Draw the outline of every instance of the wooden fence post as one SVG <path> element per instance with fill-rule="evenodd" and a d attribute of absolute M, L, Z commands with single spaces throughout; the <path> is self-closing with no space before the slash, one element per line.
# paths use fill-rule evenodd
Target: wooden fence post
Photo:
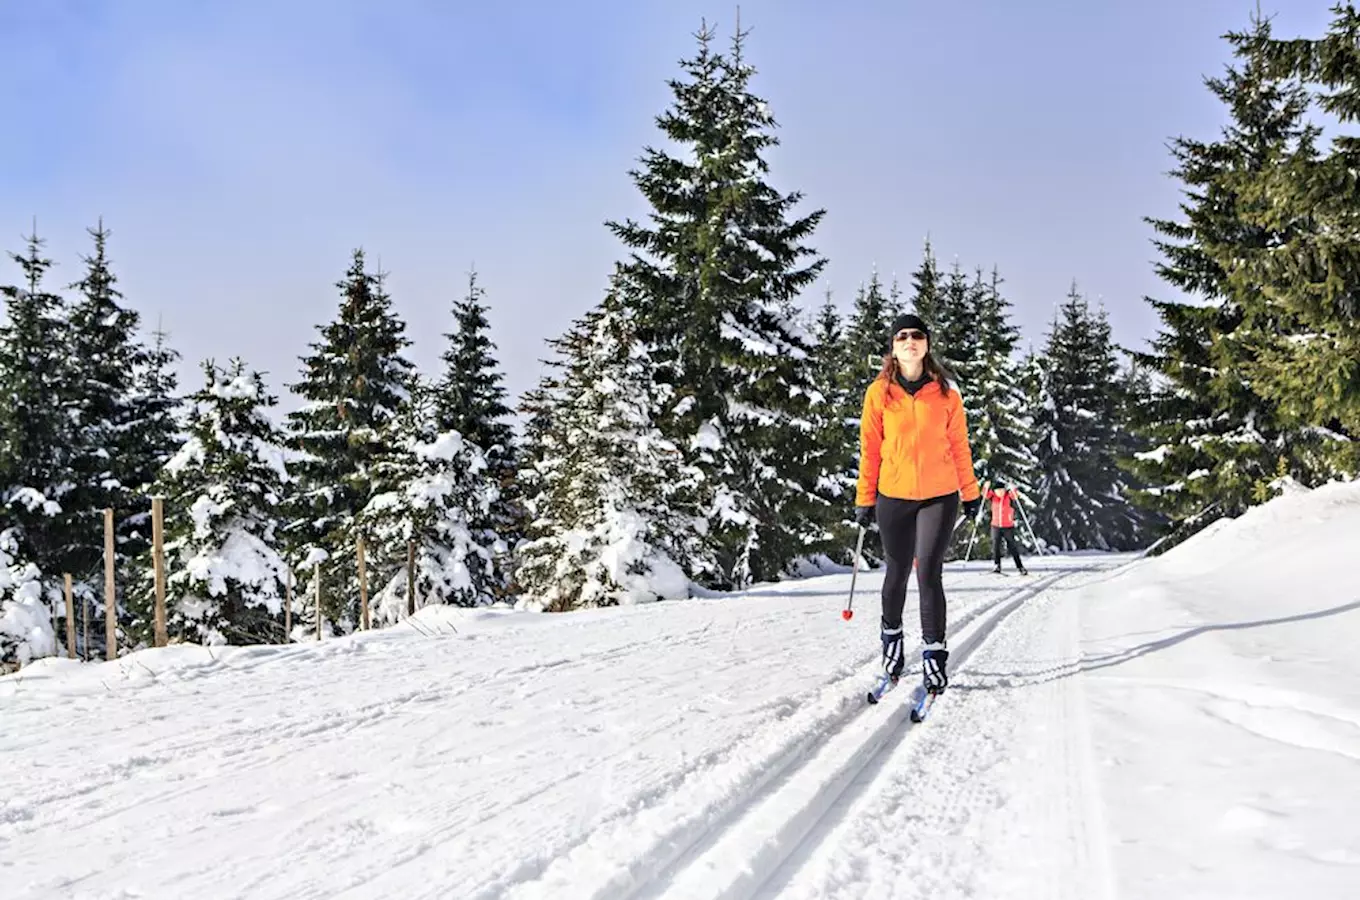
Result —
<path fill-rule="evenodd" d="M 105 539 L 105 589 L 106 641 L 106 660 L 117 659 L 116 588 L 115 584 L 114 531 L 114 510 L 107 507 L 104 511 Z"/>
<path fill-rule="evenodd" d="M 316 625 L 316 641 L 322 641 L 322 615 L 321 602 L 322 598 L 321 577 L 321 562 L 317 561 L 314 568 L 315 591 Z"/>
<path fill-rule="evenodd" d="M 365 545 L 364 540 L 361 536 L 357 542 L 357 557 L 361 603 L 361 630 L 368 630 L 370 625 L 368 602 L 365 557 Z"/>
<path fill-rule="evenodd" d="M 168 643 L 165 600 L 166 596 L 166 577 L 164 559 L 164 539 L 163 498 L 155 496 L 152 500 L 153 561 L 155 595 L 154 600 L 154 638 L 153 642 L 155 647 L 166 647 Z"/>
<path fill-rule="evenodd" d="M 70 573 L 64 573 L 64 588 L 66 615 L 66 632 L 68 655 L 71 659 L 76 659 L 76 639 L 72 577 Z"/>
<path fill-rule="evenodd" d="M 290 566 L 287 573 L 286 584 L 285 628 L 283 644 L 291 642 L 291 609 L 293 602 L 293 574 Z"/>
<path fill-rule="evenodd" d="M 416 610 L 415 597 L 415 577 L 414 573 L 415 563 L 415 544 L 414 540 L 408 540 L 407 576 L 408 598 L 408 616 L 414 615 Z"/>

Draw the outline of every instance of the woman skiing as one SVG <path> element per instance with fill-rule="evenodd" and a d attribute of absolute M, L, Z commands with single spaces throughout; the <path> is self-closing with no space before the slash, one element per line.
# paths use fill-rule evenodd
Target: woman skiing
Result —
<path fill-rule="evenodd" d="M 923 651 L 922 666 L 926 690 L 935 695 L 947 686 L 946 600 L 942 584 L 942 569 L 961 501 L 967 518 L 976 517 L 982 498 L 974 472 L 962 399 L 931 351 L 928 326 L 916 315 L 901 315 L 893 322 L 882 370 L 865 392 L 860 430 L 861 447 L 856 502 L 856 522 L 866 528 L 877 518 L 886 558 L 886 574 L 882 589 L 881 641 L 885 673 L 896 682 L 904 668 L 902 616 L 913 559 L 916 563 Z"/>
<path fill-rule="evenodd" d="M 1002 541 L 1006 544 L 1017 569 L 1021 575 L 1028 575 L 1027 570 L 1022 561 L 1019 549 L 1019 545 L 1014 536 L 1015 522 L 1015 504 L 1020 500 L 1020 495 L 1014 485 L 1007 485 L 997 492 L 989 483 L 983 487 L 983 497 L 990 502 L 991 532 L 991 539 L 993 551 L 994 573 L 1001 574 Z"/>

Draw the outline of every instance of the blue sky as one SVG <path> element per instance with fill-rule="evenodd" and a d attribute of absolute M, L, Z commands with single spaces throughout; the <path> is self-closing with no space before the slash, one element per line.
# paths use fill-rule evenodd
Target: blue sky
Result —
<path fill-rule="evenodd" d="M 18 251 L 35 215 L 61 284 L 76 280 L 87 227 L 103 215 L 122 289 L 150 326 L 161 320 L 184 359 L 185 387 L 198 387 L 200 358 L 241 356 L 265 373 L 287 410 L 302 355 L 339 302 L 335 287 L 357 245 L 379 260 L 413 341 L 410 358 L 432 373 L 469 268 L 478 269 L 508 387 L 515 395 L 534 384 L 545 344 L 600 298 L 612 263 L 623 251 L 602 222 L 646 213 L 627 175 L 645 145 L 660 141 L 653 123 L 703 18 L 730 36 L 736 4 L 608 0 L 574 3 L 309 0 L 186 3 L 181 0 L 0 0 L 0 72 L 6 115 L 0 141 L 0 250 Z M 1143 216 L 1173 214 L 1178 197 L 1165 144 L 1177 134 L 1212 137 L 1224 114 L 1200 82 L 1229 61 L 1223 31 L 1245 28 L 1256 0 L 977 0 L 961 4 L 910 0 L 746 0 L 739 8 L 760 92 L 781 124 L 771 180 L 828 212 L 812 244 L 830 259 L 823 281 L 804 299 L 811 308 L 829 287 L 844 309 L 872 270 L 907 282 L 928 232 L 942 262 L 999 267 L 1025 339 L 1038 345 L 1071 281 L 1110 312 L 1117 341 L 1138 347 L 1157 327 L 1143 296 L 1169 294 L 1152 272 L 1155 255 Z M 1318 35 L 1327 27 L 1329 0 L 1262 0 L 1280 35 Z M 0 284 L 18 277 L 7 258 L 0 262 Z"/>

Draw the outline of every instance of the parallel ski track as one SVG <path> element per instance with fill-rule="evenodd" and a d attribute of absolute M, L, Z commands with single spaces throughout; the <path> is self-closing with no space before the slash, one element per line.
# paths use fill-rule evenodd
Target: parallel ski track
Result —
<path fill-rule="evenodd" d="M 628 888 L 610 897 L 647 899 L 672 898 L 730 900 L 753 898 L 804 842 L 818 827 L 866 767 L 910 737 L 899 732 L 919 727 L 910 722 L 904 696 L 909 699 L 915 683 L 906 678 L 875 707 L 865 704 L 861 691 L 859 706 L 852 706 L 835 726 L 794 744 L 762 782 L 732 804 L 698 833 L 678 836 L 668 846 L 667 858 Z M 1024 602 L 1074 575 L 1093 572 L 1085 567 L 1059 570 L 1005 594 L 955 624 L 950 640 L 950 669 L 957 672 L 995 629 Z"/>

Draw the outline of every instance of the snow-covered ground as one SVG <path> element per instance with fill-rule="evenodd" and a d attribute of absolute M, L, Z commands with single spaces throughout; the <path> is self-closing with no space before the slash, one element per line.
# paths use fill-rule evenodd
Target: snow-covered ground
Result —
<path fill-rule="evenodd" d="M 1350 571 L 1360 540 L 1360 484 L 1284 497 L 1153 560 L 1096 554 L 1033 559 L 1030 577 L 997 577 L 978 564 L 948 566 L 953 684 L 924 725 L 909 725 L 900 689 L 872 708 L 862 700 L 876 666 L 878 573 L 860 574 L 856 618 L 840 619 L 848 574 L 757 588 L 740 597 L 558 615 L 426 610 L 410 625 L 338 640 L 273 648 L 154 650 L 100 666 L 44 660 L 0 681 L 0 897 L 11 898 L 851 898 L 1348 898 L 1360 896 L 1360 585 Z"/>

